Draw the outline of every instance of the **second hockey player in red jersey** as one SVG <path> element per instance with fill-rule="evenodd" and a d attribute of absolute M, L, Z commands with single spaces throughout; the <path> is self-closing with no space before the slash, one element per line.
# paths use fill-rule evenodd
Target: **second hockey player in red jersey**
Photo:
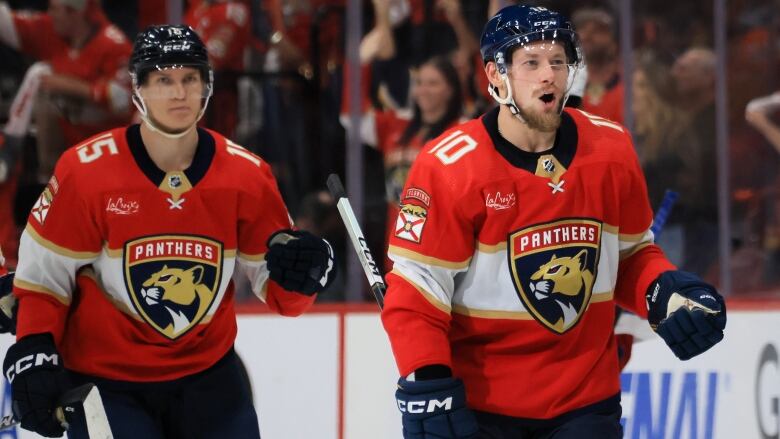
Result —
<path fill-rule="evenodd" d="M 501 106 L 481 117 L 449 130 L 423 148 L 409 174 L 389 251 L 394 267 L 388 278 L 388 290 L 382 317 L 401 375 L 396 396 L 406 438 L 621 438 L 619 369 L 613 327 L 616 303 L 648 319 L 678 357 L 686 359 L 705 351 L 722 339 L 726 318 L 724 301 L 714 288 L 689 273 L 677 271 L 653 242 L 652 217 L 644 179 L 627 130 L 617 123 L 574 109 L 562 110 L 573 78 L 581 67 L 581 51 L 574 31 L 564 16 L 544 8 L 520 5 L 504 8 L 488 22 L 482 35 L 481 48 L 491 93 Z"/>
<path fill-rule="evenodd" d="M 58 397 L 65 388 L 91 381 L 98 385 L 115 438 L 259 438 L 259 428 L 249 388 L 233 348 L 236 333 L 233 276 L 248 277 L 254 293 L 280 314 L 291 316 L 303 313 L 333 278 L 333 254 L 329 243 L 306 232 L 289 230 L 292 224 L 267 162 L 215 132 L 195 127 L 211 96 L 212 72 L 205 46 L 195 32 L 184 26 L 155 26 L 139 34 L 131 57 L 134 97 L 144 123 L 101 133 L 68 150 L 59 161 L 53 177 L 33 208 L 22 237 L 13 293 L 19 298 L 17 341 L 6 354 L 3 371 L 13 387 L 14 412 L 24 427 L 47 436 L 60 436 L 64 430 L 52 414 Z M 84 421 L 75 419 L 67 432 L 70 438 L 87 438 Z"/>

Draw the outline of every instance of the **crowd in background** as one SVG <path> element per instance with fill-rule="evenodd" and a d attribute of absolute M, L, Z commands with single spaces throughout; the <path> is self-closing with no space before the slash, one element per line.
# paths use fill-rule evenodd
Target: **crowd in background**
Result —
<path fill-rule="evenodd" d="M 712 0 L 667 3 L 642 0 L 633 1 L 631 76 L 624 75 L 617 0 L 569 2 L 559 1 L 524 2 L 546 6 L 569 15 L 580 37 L 587 65 L 588 81 L 576 104 L 586 111 L 622 123 L 630 119 L 632 133 L 646 177 L 654 209 L 671 190 L 678 197 L 657 240 L 675 264 L 717 284 L 719 277 L 718 245 L 721 238 L 731 240 L 732 294 L 780 290 L 780 93 L 780 49 L 780 3 L 776 0 L 728 0 L 727 31 L 729 194 L 731 236 L 719 237 L 716 150 L 716 65 Z M 202 122 L 260 155 L 271 164 L 292 215 L 299 226 L 327 238 L 342 256 L 349 251 L 336 209 L 323 184 L 332 171 L 344 176 L 345 128 L 349 128 L 349 80 L 345 70 L 346 0 L 273 0 L 217 1 L 183 1 L 183 22 L 192 26 L 207 43 L 216 73 L 213 100 Z M 92 0 L 0 0 L 0 167 L 0 244 L 10 266 L 14 264 L 18 236 L 61 151 L 106 128 L 136 121 L 126 69 L 132 39 L 148 24 L 166 22 L 171 2 Z M 364 29 L 359 52 L 362 77 L 360 135 L 365 148 L 365 231 L 374 254 L 383 254 L 388 232 L 395 226 L 399 196 L 410 165 L 423 145 L 460 121 L 478 116 L 492 106 L 479 52 L 479 35 L 486 20 L 507 0 L 373 0 L 362 4 Z M 344 295 L 342 278 L 320 300 L 341 300 Z M 631 89 L 631 108 L 624 108 L 625 89 Z"/>

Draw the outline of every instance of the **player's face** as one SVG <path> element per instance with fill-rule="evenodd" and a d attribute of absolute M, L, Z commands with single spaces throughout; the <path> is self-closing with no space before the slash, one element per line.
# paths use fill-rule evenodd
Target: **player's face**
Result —
<path fill-rule="evenodd" d="M 199 70 L 191 67 L 182 67 L 180 68 L 171 68 L 150 72 L 145 83 L 140 89 L 140 93 L 146 105 L 150 117 L 162 128 L 171 133 L 181 132 L 188 129 L 196 122 L 201 108 L 205 87 Z"/>
<path fill-rule="evenodd" d="M 430 112 L 436 112 L 444 110 L 453 93 L 441 72 L 430 64 L 424 64 L 419 70 L 415 79 L 413 91 L 412 92 L 413 98 L 418 105 L 423 113 Z"/>
<path fill-rule="evenodd" d="M 530 127 L 542 131 L 554 131 L 560 125 L 560 114 L 567 85 L 569 68 L 565 51 L 562 45 L 556 42 L 544 41 L 538 41 L 519 48 L 513 52 L 511 65 L 508 66 L 508 76 L 512 85 L 514 101 L 520 110 L 520 114 Z"/>

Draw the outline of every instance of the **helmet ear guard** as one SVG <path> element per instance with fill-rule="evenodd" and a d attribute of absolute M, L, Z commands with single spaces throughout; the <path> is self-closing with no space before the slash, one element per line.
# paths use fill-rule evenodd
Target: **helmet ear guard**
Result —
<path fill-rule="evenodd" d="M 513 99 L 511 82 L 509 80 L 507 75 L 508 71 L 504 58 L 504 53 L 500 51 L 495 54 L 495 60 L 496 68 L 507 89 L 506 96 L 502 98 L 500 95 L 499 89 L 491 83 L 488 84 L 488 92 L 495 101 L 501 105 L 505 105 L 509 108 L 513 115 L 521 120 L 523 120 L 519 110 Z"/>

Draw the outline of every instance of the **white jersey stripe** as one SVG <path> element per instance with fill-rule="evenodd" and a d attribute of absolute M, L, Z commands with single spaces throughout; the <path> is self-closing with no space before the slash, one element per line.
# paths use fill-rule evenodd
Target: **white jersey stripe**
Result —
<path fill-rule="evenodd" d="M 22 234 L 19 249 L 19 260 L 34 261 L 34 263 L 20 264 L 15 275 L 16 280 L 39 288 L 31 288 L 32 291 L 49 291 L 64 303 L 71 303 L 71 293 L 75 287 L 75 274 L 81 268 L 93 262 L 94 258 L 86 258 L 87 253 L 83 253 L 53 250 L 64 250 L 39 237 L 29 225 Z M 82 257 L 73 257 L 74 253 Z"/>
<path fill-rule="evenodd" d="M 32 227 L 28 225 L 25 229 L 23 235 L 27 235 L 41 246 L 59 255 L 74 259 L 84 259 L 93 260 L 101 253 L 95 252 L 74 251 L 55 244 L 39 235 L 37 231 Z"/>
<path fill-rule="evenodd" d="M 427 299 L 443 310 L 476 317 L 493 318 L 525 319 L 531 317 L 518 296 L 510 273 L 506 246 L 501 250 L 497 250 L 501 245 L 489 246 L 479 245 L 468 265 L 457 269 L 446 268 L 439 265 L 440 260 L 434 260 L 436 265 L 427 262 L 434 258 L 406 258 L 396 251 L 389 254 L 395 264 L 393 271 L 417 287 Z M 601 237 L 601 250 L 597 272 L 590 301 L 594 303 L 611 301 L 614 297 L 614 289 L 616 284 L 618 263 L 620 256 L 618 249 L 618 235 L 604 230 Z M 418 255 L 413 252 L 407 251 L 403 255 Z M 634 247 L 625 247 L 633 248 L 643 244 L 633 243 Z M 455 276 L 466 271 L 462 277 Z"/>
<path fill-rule="evenodd" d="M 262 258 L 258 258 L 253 255 L 246 255 L 240 252 L 235 264 L 231 264 L 230 271 L 225 267 L 225 273 L 222 280 L 231 279 L 233 272 L 233 267 L 235 267 L 235 275 L 249 279 L 252 292 L 264 302 L 266 301 L 267 287 L 267 282 L 269 278 L 269 273 L 266 261 Z"/>

